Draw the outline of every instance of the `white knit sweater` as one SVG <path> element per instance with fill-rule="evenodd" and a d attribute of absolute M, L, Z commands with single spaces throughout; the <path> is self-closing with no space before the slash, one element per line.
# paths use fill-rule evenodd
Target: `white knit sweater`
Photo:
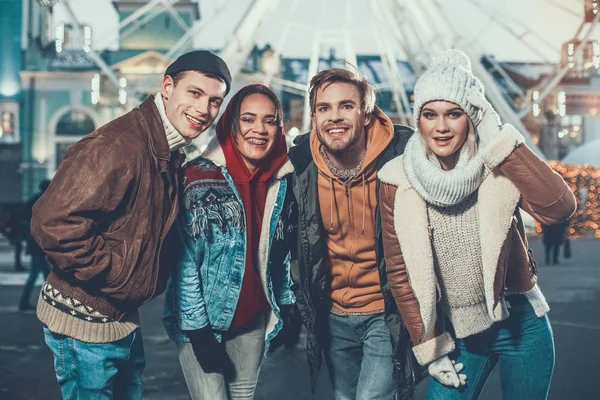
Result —
<path fill-rule="evenodd" d="M 485 330 L 493 324 L 493 320 L 489 315 L 486 308 L 479 228 L 479 215 L 477 207 L 477 191 L 462 202 L 452 206 L 444 207 L 428 206 L 428 211 L 434 252 L 434 266 L 442 294 L 442 301 L 443 313 L 448 317 L 454 328 L 456 337 L 461 338 L 467 337 Z"/>

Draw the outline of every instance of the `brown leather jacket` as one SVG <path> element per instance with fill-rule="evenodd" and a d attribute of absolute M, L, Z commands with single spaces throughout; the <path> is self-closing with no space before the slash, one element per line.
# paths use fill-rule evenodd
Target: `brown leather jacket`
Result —
<path fill-rule="evenodd" d="M 564 220 L 574 213 L 576 206 L 575 198 L 564 180 L 526 146 L 522 144 L 508 151 L 505 159 L 499 159 L 498 164 L 490 166 L 491 172 L 482 183 L 478 192 L 478 204 L 486 302 L 489 314 L 495 321 L 504 319 L 508 314 L 502 297 L 505 292 L 525 293 L 539 315 L 546 314 L 548 307 L 536 283 L 536 265 L 528 244 L 518 206 L 543 224 L 553 224 Z M 379 175 L 383 183 L 380 188 L 380 197 L 384 250 L 389 285 L 415 347 L 413 349 L 420 364 L 425 365 L 454 350 L 454 342 L 443 326 L 443 315 L 438 318 L 437 309 L 439 295 L 428 231 L 425 202 L 410 185 L 403 168 L 402 158 L 398 157 L 387 164 Z"/>
<path fill-rule="evenodd" d="M 179 167 L 185 156 L 177 152 L 171 153 L 160 117 L 152 95 L 137 108 L 96 130 L 71 147 L 60 166 L 49 188 L 34 206 L 30 232 L 54 266 L 46 281 L 60 292 L 75 299 L 109 317 L 119 319 L 164 291 L 171 263 L 158 260 L 169 256 L 172 247 L 168 234 L 178 212 L 180 180 Z"/>

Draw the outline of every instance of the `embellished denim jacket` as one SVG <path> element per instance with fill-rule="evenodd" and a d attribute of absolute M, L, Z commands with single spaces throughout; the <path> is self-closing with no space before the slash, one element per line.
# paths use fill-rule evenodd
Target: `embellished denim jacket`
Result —
<path fill-rule="evenodd" d="M 245 227 L 245 213 L 241 199 L 226 168 L 223 154 L 216 138 L 209 145 L 202 156 L 195 159 L 185 166 L 185 172 L 183 204 L 175 228 L 179 237 L 177 248 L 174 253 L 176 259 L 166 293 L 163 323 L 170 338 L 177 342 L 190 342 L 185 331 L 198 329 L 210 325 L 217 339 L 228 329 L 232 321 L 239 297 L 245 265 L 247 235 Z M 296 301 L 291 289 L 290 266 L 290 251 L 291 237 L 297 224 L 290 181 L 293 169 L 289 160 L 275 175 L 268 188 L 263 222 L 258 252 L 258 271 L 271 311 L 267 316 L 265 339 L 265 356 L 268 349 L 269 341 L 275 337 L 282 327 L 279 305 L 292 304 Z"/>

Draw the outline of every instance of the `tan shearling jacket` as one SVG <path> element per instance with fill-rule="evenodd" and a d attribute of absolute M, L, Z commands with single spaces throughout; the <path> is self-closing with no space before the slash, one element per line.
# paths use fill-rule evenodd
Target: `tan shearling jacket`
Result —
<path fill-rule="evenodd" d="M 496 140 L 485 165 L 491 170 L 478 189 L 478 207 L 480 218 L 480 233 L 486 306 L 491 319 L 499 322 L 509 315 L 503 298 L 505 293 L 524 293 L 538 316 L 545 315 L 549 308 L 537 284 L 537 268 L 525 234 L 519 207 L 544 224 L 552 224 L 564 221 L 576 211 L 576 203 L 573 193 L 561 177 L 519 140 L 507 140 Z M 440 294 L 435 272 L 433 255 L 429 236 L 425 202 L 412 187 L 404 171 L 402 155 L 386 164 L 378 174 L 381 180 L 380 199 L 384 251 L 389 285 L 414 345 L 413 350 L 420 365 L 426 365 L 454 350 L 454 340 L 443 326 L 444 317 L 437 314 L 437 306 Z"/>

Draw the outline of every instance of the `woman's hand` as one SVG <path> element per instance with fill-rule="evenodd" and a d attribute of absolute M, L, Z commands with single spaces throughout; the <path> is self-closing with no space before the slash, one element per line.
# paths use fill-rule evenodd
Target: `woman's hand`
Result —
<path fill-rule="evenodd" d="M 190 339 L 193 350 L 200 365 L 205 373 L 211 373 L 223 371 L 227 371 L 229 368 L 230 361 L 223 343 L 214 338 L 210 326 L 196 330 L 190 331 L 186 331 Z"/>
<path fill-rule="evenodd" d="M 482 114 L 480 119 L 477 121 L 473 121 L 475 126 L 476 127 L 480 142 L 479 147 L 483 148 L 501 133 L 502 127 L 499 115 L 497 113 L 493 107 L 485 97 L 478 91 L 473 89 L 469 94 L 467 100 L 474 106 L 480 109 Z"/>
<path fill-rule="evenodd" d="M 465 385 L 467 378 L 465 374 L 459 374 L 459 372 L 463 370 L 464 367 L 462 363 L 456 364 L 456 362 L 450 360 L 448 356 L 443 356 L 431 363 L 428 367 L 429 374 L 440 383 L 446 386 L 457 388 Z"/>

